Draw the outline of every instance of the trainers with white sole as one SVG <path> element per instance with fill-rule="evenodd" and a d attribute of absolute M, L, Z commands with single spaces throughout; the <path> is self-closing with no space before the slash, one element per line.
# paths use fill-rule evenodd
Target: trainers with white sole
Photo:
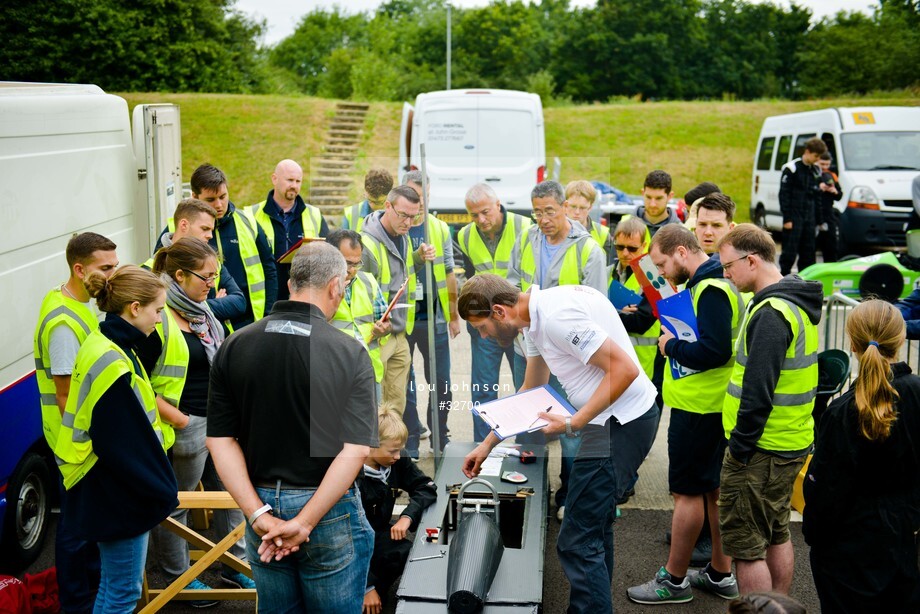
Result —
<path fill-rule="evenodd" d="M 654 578 L 647 583 L 627 589 L 628 598 L 636 603 L 653 605 L 667 603 L 684 603 L 692 600 L 693 596 L 689 581 L 686 576 L 680 585 L 673 583 L 671 575 L 666 571 L 665 567 L 661 567 Z"/>
<path fill-rule="evenodd" d="M 255 589 L 256 587 L 254 580 L 240 572 L 235 572 L 231 573 L 227 572 L 221 572 L 219 576 L 222 582 L 240 589 Z"/>
<path fill-rule="evenodd" d="M 732 574 L 717 583 L 709 576 L 708 567 L 701 570 L 692 570 L 688 572 L 687 579 L 693 587 L 701 589 L 724 599 L 729 600 L 737 598 L 740 594 L 735 576 Z"/>

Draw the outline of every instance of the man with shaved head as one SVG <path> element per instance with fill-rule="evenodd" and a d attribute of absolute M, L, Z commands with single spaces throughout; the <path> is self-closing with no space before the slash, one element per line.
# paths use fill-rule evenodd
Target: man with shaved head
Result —
<path fill-rule="evenodd" d="M 286 159 L 278 163 L 271 177 L 273 189 L 269 191 L 266 200 L 252 206 L 250 210 L 256 221 L 263 230 L 273 248 L 275 260 L 279 258 L 301 239 L 307 237 L 325 237 L 328 233 L 328 227 L 318 208 L 304 202 L 300 195 L 303 178 L 303 171 L 299 164 L 292 160 Z M 288 294 L 287 282 L 289 278 L 290 264 L 278 264 L 278 285 L 277 300 L 287 300 Z"/>

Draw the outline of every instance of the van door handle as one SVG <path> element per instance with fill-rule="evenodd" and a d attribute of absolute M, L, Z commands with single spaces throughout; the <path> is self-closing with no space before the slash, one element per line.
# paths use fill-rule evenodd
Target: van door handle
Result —
<path fill-rule="evenodd" d="M 499 177 L 489 177 L 485 178 L 485 181 L 492 182 L 496 182 L 501 181 L 501 178 Z"/>

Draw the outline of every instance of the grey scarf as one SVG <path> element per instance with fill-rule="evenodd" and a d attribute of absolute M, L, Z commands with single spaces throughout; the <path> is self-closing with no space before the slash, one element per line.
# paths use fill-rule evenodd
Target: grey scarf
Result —
<path fill-rule="evenodd" d="M 196 334 L 205 350 L 209 364 L 213 364 L 213 359 L 224 338 L 223 328 L 212 312 L 206 302 L 196 302 L 190 299 L 178 283 L 174 280 L 170 280 L 170 284 L 167 290 L 167 305 L 187 321 L 192 332 Z"/>
<path fill-rule="evenodd" d="M 375 469 L 365 464 L 364 467 L 364 474 L 367 478 L 379 480 L 386 484 L 388 480 L 392 467 L 382 467 L 379 469 Z"/>

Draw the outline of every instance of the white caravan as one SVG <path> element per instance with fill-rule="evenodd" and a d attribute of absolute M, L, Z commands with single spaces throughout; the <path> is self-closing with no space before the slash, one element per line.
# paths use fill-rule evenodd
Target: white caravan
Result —
<path fill-rule="evenodd" d="M 0 555 L 7 569 L 24 567 L 39 554 L 48 525 L 51 502 L 57 492 L 56 470 L 42 434 L 40 409 L 33 359 L 33 334 L 42 298 L 53 286 L 66 280 L 68 273 L 64 252 L 72 234 L 91 230 L 114 240 L 120 263 L 139 263 L 149 257 L 159 232 L 174 209 L 181 190 L 181 165 L 179 108 L 173 105 L 139 105 L 134 109 L 133 132 L 126 101 L 95 86 L 0 82 L 0 269 L 0 413 Z"/>
<path fill-rule="evenodd" d="M 421 168 L 419 144 L 425 143 L 426 168 L 430 185 L 430 208 L 438 217 L 455 226 L 470 222 L 464 206 L 464 194 L 474 184 L 482 182 L 492 185 L 506 209 L 528 215 L 531 209 L 530 193 L 535 185 L 546 178 L 544 125 L 541 100 L 538 95 L 519 91 L 484 89 L 460 89 L 418 94 L 414 107 L 406 103 L 403 109 L 399 156 L 400 180 L 405 171 Z"/>

